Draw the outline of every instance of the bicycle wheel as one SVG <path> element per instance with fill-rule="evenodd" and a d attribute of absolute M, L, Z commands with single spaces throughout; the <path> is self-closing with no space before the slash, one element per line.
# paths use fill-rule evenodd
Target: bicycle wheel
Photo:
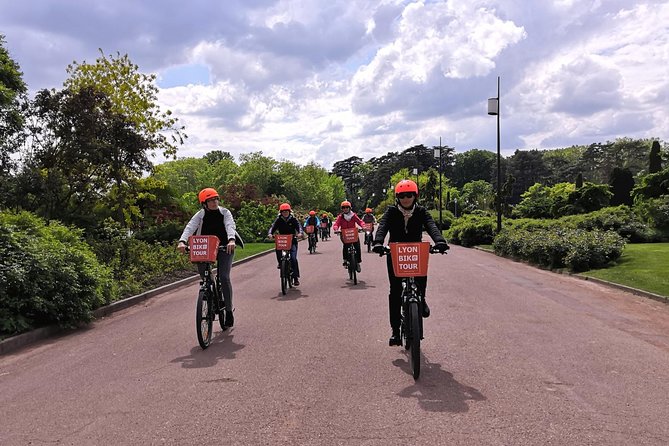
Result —
<path fill-rule="evenodd" d="M 371 252 L 371 243 L 372 239 L 371 235 L 366 235 L 365 243 L 367 246 L 367 251 L 368 253 Z"/>
<path fill-rule="evenodd" d="M 218 313 L 219 327 L 224 331 L 228 329 L 225 326 L 225 306 L 219 281 L 217 276 L 215 288 L 214 298 L 217 303 L 216 305 L 212 306 L 211 310 L 212 316 L 213 321 Z"/>
<path fill-rule="evenodd" d="M 290 279 L 289 265 L 287 260 L 283 259 L 281 261 L 280 277 L 281 275 L 281 290 L 283 295 L 285 295 Z"/>
<path fill-rule="evenodd" d="M 355 286 L 356 284 L 357 286 L 357 263 L 355 253 L 355 249 L 351 247 L 349 257 L 349 271 L 350 277 L 353 281 Z"/>
<path fill-rule="evenodd" d="M 409 316 L 410 326 L 409 330 L 410 342 L 410 352 L 411 364 L 414 380 L 418 379 L 420 372 L 420 327 L 420 320 L 419 307 L 417 302 L 409 302 Z"/>
<path fill-rule="evenodd" d="M 209 292 L 205 290 L 200 290 L 198 297 L 196 308 L 196 328 L 198 341 L 202 349 L 206 349 L 210 344 L 212 335 L 213 323 L 212 311 L 210 309 L 209 302 L 210 304 Z"/>

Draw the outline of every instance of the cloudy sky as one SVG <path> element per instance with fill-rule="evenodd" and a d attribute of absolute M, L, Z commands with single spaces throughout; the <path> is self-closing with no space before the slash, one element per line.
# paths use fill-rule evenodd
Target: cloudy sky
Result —
<path fill-rule="evenodd" d="M 214 149 L 238 154 L 262 149 L 266 155 L 303 164 L 314 160 L 328 169 L 336 161 L 355 155 L 365 159 L 417 145 L 448 145 L 461 152 L 476 148 L 496 151 L 496 118 L 487 115 L 487 98 L 497 96 L 497 76 L 501 78 L 501 146 L 504 157 L 519 149 L 566 147 L 627 137 L 669 139 L 669 1 L 665 0 L 403 0 L 0 0 L 0 34 L 4 34 L 10 55 L 19 64 L 31 92 L 44 88 L 61 88 L 70 62 L 95 62 L 100 47 L 106 55 L 127 54 L 143 73 L 157 73 L 161 108 L 172 110 L 185 126 L 189 138 L 177 156 L 200 156 Z"/>

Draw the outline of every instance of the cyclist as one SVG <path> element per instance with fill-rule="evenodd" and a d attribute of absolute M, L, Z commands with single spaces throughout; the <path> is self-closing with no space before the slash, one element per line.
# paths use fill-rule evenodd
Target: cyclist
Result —
<path fill-rule="evenodd" d="M 343 201 L 341 204 L 341 212 L 333 225 L 333 229 L 336 234 L 339 230 L 345 228 L 356 228 L 356 223 L 361 229 L 365 226 L 363 222 L 352 210 L 350 201 Z M 357 272 L 361 272 L 360 265 L 362 261 L 361 254 L 361 249 L 359 239 L 353 243 L 356 252 Z M 347 267 L 347 254 L 348 244 L 343 244 L 342 249 L 343 265 Z"/>
<path fill-rule="evenodd" d="M 232 287 L 230 277 L 230 273 L 233 261 L 236 243 L 243 248 L 243 242 L 236 230 L 236 225 L 230 211 L 219 205 L 220 199 L 218 192 L 213 188 L 204 188 L 198 194 L 198 199 L 202 207 L 189 221 L 179 239 L 177 249 L 183 253 L 186 249 L 188 237 L 192 235 L 214 235 L 219 238 L 221 245 L 217 255 L 217 272 L 226 309 L 224 327 L 232 327 L 234 323 L 232 296 Z M 202 278 L 204 278 L 205 264 L 198 262 L 198 270 Z"/>
<path fill-rule="evenodd" d="M 297 258 L 297 237 L 303 238 L 303 232 L 302 227 L 297 219 L 293 216 L 291 207 L 289 203 L 282 203 L 279 207 L 279 215 L 269 228 L 268 233 L 268 238 L 273 240 L 274 232 L 287 235 L 289 234 L 293 235 L 291 250 L 291 263 L 293 286 L 299 286 L 299 266 Z M 276 250 L 277 263 L 280 263 L 281 256 L 281 252 Z M 276 267 L 281 268 L 280 264 Z"/>
<path fill-rule="evenodd" d="M 449 249 L 448 245 L 433 219 L 424 207 L 417 205 L 418 187 L 414 181 L 405 179 L 398 182 L 395 188 L 396 205 L 387 208 L 379 223 L 374 240 L 373 251 L 380 254 L 384 251 L 383 242 L 389 232 L 389 242 L 420 242 L 425 229 L 434 242 L 437 250 L 442 253 Z M 387 267 L 390 286 L 389 299 L 389 316 L 392 333 L 388 345 L 401 345 L 400 330 L 402 280 L 394 275 L 391 256 L 387 256 Z M 415 277 L 419 292 L 424 298 L 426 289 L 427 277 Z M 431 310 L 424 299 L 423 312 L 423 317 L 428 318 Z"/>
<path fill-rule="evenodd" d="M 304 225 L 304 229 L 305 228 L 310 225 L 314 227 L 314 234 L 316 238 L 316 241 L 318 241 L 318 233 L 320 226 L 321 221 L 317 215 L 316 217 L 316 212 L 312 210 L 312 211 L 309 212 L 309 216 L 305 219 Z"/>
<path fill-rule="evenodd" d="M 323 213 L 321 217 L 321 223 L 325 223 L 326 225 L 327 232 L 328 236 L 328 238 L 331 238 L 331 231 L 332 223 L 327 213 Z"/>
<path fill-rule="evenodd" d="M 373 216 L 373 211 L 370 207 L 365 209 L 365 214 L 361 217 L 362 221 L 366 224 L 369 224 L 376 225 L 377 221 L 374 215 Z M 371 231 L 369 237 L 373 237 L 373 231 Z M 366 236 L 366 241 L 367 239 L 367 234 Z"/>

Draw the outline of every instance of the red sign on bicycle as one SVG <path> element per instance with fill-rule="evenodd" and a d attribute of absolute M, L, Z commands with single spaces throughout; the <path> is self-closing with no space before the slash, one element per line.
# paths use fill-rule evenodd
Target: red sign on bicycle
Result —
<path fill-rule="evenodd" d="M 349 244 L 357 242 L 359 240 L 358 236 L 358 232 L 356 228 L 341 228 L 341 239 L 344 244 Z"/>
<path fill-rule="evenodd" d="M 427 276 L 429 253 L 429 242 L 406 243 L 390 242 L 389 246 L 391 250 L 391 255 L 395 277 L 406 277 Z"/>
<path fill-rule="evenodd" d="M 189 237 L 189 246 L 190 262 L 215 262 L 216 260 L 220 241 L 218 237 L 213 235 L 194 235 Z"/>
<path fill-rule="evenodd" d="M 372 223 L 365 223 L 364 226 L 365 231 L 369 232 L 373 232 L 374 226 L 374 224 Z"/>
<path fill-rule="evenodd" d="M 275 250 L 285 250 L 287 251 L 291 249 L 293 234 L 277 234 L 274 236 L 275 240 Z"/>
<path fill-rule="evenodd" d="M 307 225 L 305 228 L 305 232 L 308 234 L 314 233 L 315 227 L 314 225 Z"/>

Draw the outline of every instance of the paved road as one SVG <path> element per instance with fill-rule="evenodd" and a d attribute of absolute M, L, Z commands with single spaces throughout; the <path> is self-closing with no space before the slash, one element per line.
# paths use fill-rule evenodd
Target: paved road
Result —
<path fill-rule="evenodd" d="M 433 315 L 426 321 L 425 360 L 419 382 L 413 381 L 404 349 L 388 346 L 387 283 L 384 260 L 366 252 L 358 286 L 349 283 L 340 262 L 340 243 L 336 240 L 319 243 L 319 254 L 308 255 L 305 242 L 300 245 L 302 285 L 282 297 L 274 257 L 266 256 L 233 268 L 237 326 L 225 334 L 216 329 L 212 347 L 200 350 L 194 332 L 195 284 L 173 291 L 99 321 L 86 330 L 48 340 L 0 358 L 0 445 L 180 444 L 203 443 L 241 445 L 404 445 L 408 444 L 491 445 L 669 445 L 669 307 L 661 303 L 566 276 L 557 275 L 474 250 L 454 247 L 447 256 L 431 256 L 428 293 Z"/>

